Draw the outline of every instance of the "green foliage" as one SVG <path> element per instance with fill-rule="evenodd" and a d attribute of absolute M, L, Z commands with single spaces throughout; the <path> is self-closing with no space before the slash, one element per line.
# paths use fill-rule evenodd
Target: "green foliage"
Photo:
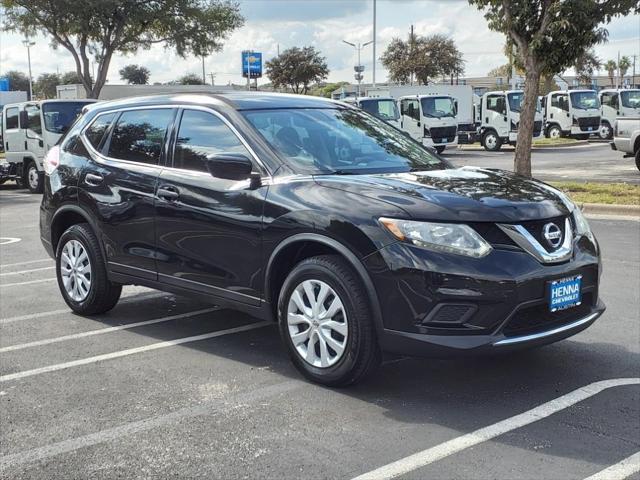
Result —
<path fill-rule="evenodd" d="M 278 56 L 265 63 L 266 74 L 275 88 L 290 88 L 295 93 L 299 93 L 306 94 L 311 84 L 319 82 L 327 78 L 329 71 L 325 58 L 314 47 L 310 46 L 301 48 L 296 47 L 290 48 L 284 51 Z"/>
<path fill-rule="evenodd" d="M 202 77 L 198 75 L 193 73 L 189 73 L 181 77 L 172 83 L 180 85 L 204 85 Z"/>
<path fill-rule="evenodd" d="M 49 99 L 56 98 L 57 94 L 56 87 L 61 84 L 60 74 L 55 73 L 42 73 L 37 79 L 34 84 L 34 92 L 36 96 L 40 99 Z"/>
<path fill-rule="evenodd" d="M 350 85 L 350 83 L 345 81 L 340 82 L 322 84 L 310 89 L 308 93 L 311 95 L 323 97 L 327 98 L 331 98 L 331 94 L 337 89 L 341 87 L 346 85 Z"/>
<path fill-rule="evenodd" d="M 136 84 L 143 85 L 149 83 L 150 71 L 146 67 L 134 64 L 126 65 L 126 66 L 119 70 L 120 78 L 125 81 L 129 84 Z"/>
<path fill-rule="evenodd" d="M 29 81 L 28 77 L 25 73 L 17 71 L 12 70 L 5 72 L 2 76 L 9 80 L 9 89 L 12 91 L 26 91 L 28 96 L 29 88 Z"/>
<path fill-rule="evenodd" d="M 133 53 L 141 49 L 147 49 L 156 44 L 163 44 L 184 57 L 190 54 L 202 56 L 221 49 L 223 40 L 244 22 L 238 3 L 227 0 L 4 0 L 0 1 L 5 10 L 4 29 L 29 33 L 42 33 L 50 37 L 54 46 L 66 48 L 73 57 L 78 74 L 89 98 L 96 98 L 105 82 L 113 53 Z M 95 83 L 91 78 L 91 59 L 96 62 L 97 68 Z"/>
<path fill-rule="evenodd" d="M 457 48 L 454 41 L 446 36 L 437 34 L 425 37 L 414 34 L 410 34 L 407 41 L 397 38 L 393 38 L 381 58 L 382 63 L 389 72 L 389 79 L 394 82 L 403 83 L 411 82 L 415 78 L 420 84 L 427 84 L 430 78 L 442 76 L 457 76 L 464 73 L 464 62 L 462 54 Z"/>
<path fill-rule="evenodd" d="M 576 76 L 579 84 L 587 86 L 591 84 L 594 72 L 599 69 L 601 65 L 601 61 L 596 55 L 594 50 L 590 49 L 582 54 L 576 59 L 575 66 Z"/>
<path fill-rule="evenodd" d="M 77 72 L 71 71 L 70 71 L 63 73 L 60 77 L 60 84 L 63 85 L 78 84 L 82 84 L 82 78 Z"/>
<path fill-rule="evenodd" d="M 618 67 L 616 62 L 617 61 L 609 59 L 603 66 L 606 70 L 612 86 L 614 85 L 615 81 L 616 72 Z"/>
<path fill-rule="evenodd" d="M 626 56 L 622 56 L 619 61 L 618 66 L 620 72 L 620 76 L 623 77 L 625 76 L 632 64 L 631 60 Z"/>

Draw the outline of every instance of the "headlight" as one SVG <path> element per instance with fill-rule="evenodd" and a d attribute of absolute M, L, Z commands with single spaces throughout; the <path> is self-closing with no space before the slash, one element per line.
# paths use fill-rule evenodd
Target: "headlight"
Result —
<path fill-rule="evenodd" d="M 435 223 L 385 218 L 379 218 L 380 223 L 397 239 L 426 249 L 478 258 L 486 256 L 493 249 L 484 239 L 469 226 L 462 224 Z"/>
<path fill-rule="evenodd" d="M 573 211 L 573 215 L 576 227 L 576 236 L 587 236 L 591 241 L 595 243 L 594 237 L 590 227 L 580 208 L 576 206 Z"/>

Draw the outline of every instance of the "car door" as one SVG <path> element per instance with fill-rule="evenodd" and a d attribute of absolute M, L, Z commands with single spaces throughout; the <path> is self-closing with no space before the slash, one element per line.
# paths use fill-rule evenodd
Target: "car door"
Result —
<path fill-rule="evenodd" d="M 39 104 L 27 104 L 25 108 L 27 120 L 26 131 L 26 149 L 33 157 L 36 160 L 38 169 L 42 169 L 41 163 L 44 157 L 43 127 L 41 118 L 41 110 Z"/>
<path fill-rule="evenodd" d="M 571 126 L 571 122 L 569 110 L 569 95 L 560 93 L 558 94 L 553 94 L 551 100 L 551 111 L 549 116 L 551 122 L 558 123 L 563 130 L 569 130 Z"/>
<path fill-rule="evenodd" d="M 109 269 L 114 272 L 150 279 L 157 279 L 155 223 L 155 198 L 156 184 L 161 166 L 166 156 L 167 140 L 176 112 L 174 108 L 162 107 L 125 110 L 117 113 L 105 113 L 98 116 L 83 133 L 94 154 L 81 173 L 79 188 L 81 205 L 90 210 L 98 223 Z"/>
<path fill-rule="evenodd" d="M 501 94 L 493 94 L 487 96 L 487 101 L 486 111 L 484 112 L 486 125 L 493 126 L 500 137 L 507 137 L 509 133 L 508 116 L 507 118 L 506 102 L 505 95 Z"/>
<path fill-rule="evenodd" d="M 268 187 L 258 179 L 267 173 L 259 164 L 246 143 L 220 114 L 210 110 L 185 108 L 181 112 L 172 150 L 173 167 L 163 169 L 160 175 L 156 203 L 156 221 L 159 281 L 256 306 L 261 296 L 261 236 L 263 205 Z M 210 174 L 211 165 L 206 158 L 213 154 L 243 155 L 253 161 L 254 180 L 229 180 Z"/>
<path fill-rule="evenodd" d="M 403 99 L 401 102 L 401 128 L 409 134 L 413 138 L 420 141 L 424 137 L 422 125 L 420 119 L 420 102 L 416 99 Z"/>
<path fill-rule="evenodd" d="M 25 142 L 24 131 L 21 127 L 20 123 L 19 107 L 6 107 L 4 117 L 3 139 L 4 143 L 6 160 L 11 163 L 22 162 L 24 155 L 24 140 Z"/>

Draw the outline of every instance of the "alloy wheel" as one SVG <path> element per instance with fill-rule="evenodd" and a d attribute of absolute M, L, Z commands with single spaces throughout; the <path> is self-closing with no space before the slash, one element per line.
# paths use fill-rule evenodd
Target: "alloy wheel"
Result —
<path fill-rule="evenodd" d="M 556 127 L 552 127 L 549 131 L 549 137 L 555 139 L 560 138 L 561 134 L 559 129 Z"/>
<path fill-rule="evenodd" d="M 310 279 L 302 282 L 295 288 L 289 299 L 287 314 L 287 327 L 290 339 L 298 355 L 306 362 L 314 367 L 325 368 L 335 365 L 342 357 L 346 349 L 349 329 L 346 312 L 342 301 L 334 289 L 326 283 L 320 280 Z"/>
<path fill-rule="evenodd" d="M 63 284 L 67 295 L 73 300 L 77 302 L 82 302 L 88 296 L 91 286 L 91 276 L 92 272 L 90 260 L 86 250 L 82 244 L 76 240 L 69 240 L 64 246 L 61 253 L 60 268 Z"/>
<path fill-rule="evenodd" d="M 38 188 L 39 182 L 39 174 L 37 168 L 32 164 L 29 168 L 28 170 L 27 177 L 29 185 L 30 188 L 34 190 Z"/>
<path fill-rule="evenodd" d="M 497 137 L 493 134 L 487 134 L 485 138 L 485 144 L 488 149 L 492 150 L 496 148 L 497 144 Z"/>

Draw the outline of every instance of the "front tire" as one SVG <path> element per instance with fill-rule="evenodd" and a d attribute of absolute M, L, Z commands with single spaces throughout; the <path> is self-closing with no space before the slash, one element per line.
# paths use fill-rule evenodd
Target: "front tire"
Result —
<path fill-rule="evenodd" d="M 548 130 L 548 138 L 555 139 L 561 138 L 562 136 L 562 131 L 559 126 L 555 125 L 552 125 Z"/>
<path fill-rule="evenodd" d="M 638 170 L 640 171 L 640 148 L 636 151 L 635 156 L 635 163 Z"/>
<path fill-rule="evenodd" d="M 612 138 L 613 138 L 613 131 L 611 127 L 608 123 L 605 123 L 600 126 L 599 133 L 599 137 L 604 140 L 608 140 Z"/>
<path fill-rule="evenodd" d="M 482 144 L 486 151 L 499 151 L 502 145 L 502 141 L 495 131 L 488 131 L 483 134 L 482 140 Z"/>
<path fill-rule="evenodd" d="M 311 381 L 329 386 L 340 387 L 358 383 L 373 372 L 379 365 L 381 356 L 372 319 L 372 310 L 362 281 L 347 262 L 337 255 L 323 255 L 304 260 L 295 266 L 283 284 L 278 303 L 278 313 L 280 334 L 292 361 L 298 370 Z"/>
<path fill-rule="evenodd" d="M 42 193 L 43 191 L 44 182 L 43 173 L 38 170 L 36 165 L 34 161 L 30 161 L 26 166 L 24 183 L 28 188 L 31 193 Z"/>
<path fill-rule="evenodd" d="M 447 146 L 435 146 L 435 149 L 438 154 L 442 154 L 445 151 L 446 147 Z"/>
<path fill-rule="evenodd" d="M 90 315 L 103 313 L 112 309 L 117 303 L 121 294 L 122 286 L 111 282 L 108 278 L 104 258 L 99 246 L 98 240 L 88 224 L 83 223 L 71 226 L 63 233 L 58 243 L 56 254 L 56 271 L 59 288 L 66 303 L 74 312 L 84 315 Z"/>

